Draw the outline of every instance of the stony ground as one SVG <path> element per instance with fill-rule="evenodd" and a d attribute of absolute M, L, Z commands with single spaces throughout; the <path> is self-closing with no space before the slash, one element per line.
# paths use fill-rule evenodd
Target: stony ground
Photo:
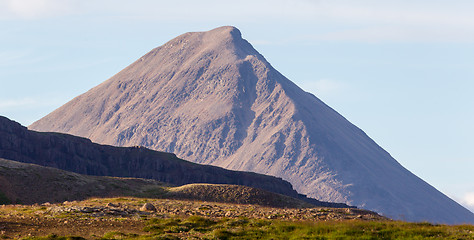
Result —
<path fill-rule="evenodd" d="M 106 199 L 93 199 L 77 202 L 65 202 L 60 204 L 22 205 L 1 205 L 0 210 L 0 236 L 4 239 L 14 239 L 39 236 L 79 236 L 90 239 L 97 239 L 109 233 L 118 231 L 122 234 L 136 234 L 140 235 L 148 233 L 143 229 L 150 219 L 169 219 L 180 218 L 184 219 L 190 216 L 202 216 L 208 219 L 216 220 L 223 219 L 259 219 L 303 221 L 387 220 L 373 212 L 359 209 L 341 208 L 274 208 L 255 205 L 245 205 L 221 203 L 198 201 L 188 201 L 157 199 L 129 198 L 110 198 Z"/>

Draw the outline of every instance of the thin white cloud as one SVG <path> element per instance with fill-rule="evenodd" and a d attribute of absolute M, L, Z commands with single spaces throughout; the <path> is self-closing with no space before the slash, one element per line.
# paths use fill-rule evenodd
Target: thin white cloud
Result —
<path fill-rule="evenodd" d="M 29 125 L 43 116 L 60 106 L 68 100 L 66 97 L 62 99 L 58 96 L 48 98 L 40 97 L 29 97 L 9 99 L 0 99 L 0 116 L 3 116 L 20 123 L 24 126 L 28 126 Z"/>
<path fill-rule="evenodd" d="M 474 26 L 474 17 L 472 13 L 474 5 L 471 1 L 454 1 L 449 3 L 437 1 L 390 1 L 368 0 L 357 1 L 339 0 L 253 0 L 231 1 L 204 0 L 200 1 L 184 0 L 178 2 L 168 1 L 138 0 L 134 1 L 116 0 L 98 0 L 94 1 L 76 0 L 0 0 L 3 10 L 14 14 L 18 17 L 48 17 L 52 16 L 94 12 L 95 14 L 108 15 L 134 16 L 138 17 L 151 18 L 158 20 L 175 19 L 202 21 L 225 17 L 225 19 L 241 20 L 247 17 L 268 18 L 279 19 L 286 22 L 306 20 L 310 22 L 323 21 L 357 24 L 364 23 L 424 25 L 439 25 Z"/>
<path fill-rule="evenodd" d="M 385 41 L 398 42 L 427 42 L 425 41 L 434 42 L 474 42 L 474 28 L 461 31 L 458 29 L 449 29 L 441 30 L 437 28 L 422 28 L 410 26 L 378 26 L 376 27 L 364 27 L 347 30 L 335 31 L 326 33 L 302 36 L 299 37 L 301 41 L 315 40 L 318 41 L 322 40 L 327 41 L 348 41 L 371 42 L 381 42 Z"/>
<path fill-rule="evenodd" d="M 474 192 L 469 192 L 465 194 L 461 200 L 461 204 L 462 204 L 472 211 L 473 213 L 474 211 Z"/>
<path fill-rule="evenodd" d="M 437 25 L 442 26 L 446 25 L 467 26 L 474 26 L 474 17 L 471 13 L 474 6 L 473 2 L 465 1 L 457 1 L 463 4 L 455 4 L 446 2 L 442 3 L 434 1 L 379 1 L 375 0 L 355 1 L 328 1 L 321 2 L 318 8 L 320 16 L 337 21 L 338 20 L 346 22 L 349 21 L 353 23 L 382 24 L 421 25 Z"/>
<path fill-rule="evenodd" d="M 55 106 L 64 102 L 64 100 L 62 99 L 51 99 L 47 100 L 43 99 L 38 99 L 27 97 L 23 98 L 15 99 L 0 99 L 0 113 L 9 111 L 23 109 L 26 111 L 28 109 L 33 109 L 38 107 L 42 107 Z"/>
<path fill-rule="evenodd" d="M 75 0 L 3 0 L 0 2 L 1 12 L 2 18 L 23 19 L 38 19 L 59 16 L 65 16 L 70 15 L 76 12 L 79 1 Z"/>
<path fill-rule="evenodd" d="M 307 81 L 299 82 L 299 84 L 304 90 L 312 93 L 316 95 L 317 96 L 332 96 L 340 94 L 344 92 L 348 88 L 347 84 L 331 79 L 318 79 L 320 80 L 312 81 Z"/>
<path fill-rule="evenodd" d="M 30 52 L 25 50 L 21 50 L 19 51 L 10 51 L 0 52 L 0 66 L 3 65 L 13 62 L 20 61 L 22 60 L 30 54 Z"/>
<path fill-rule="evenodd" d="M 356 1 L 342 0 L 321 0 L 317 1 L 305 0 L 245 0 L 239 1 L 211 0 L 193 1 L 189 0 L 177 1 L 163 1 L 141 0 L 132 1 L 118 0 L 98 0 L 94 1 L 78 0 L 0 0 L 0 19 L 38 19 L 76 15 L 83 17 L 97 16 L 134 21 L 191 22 L 215 23 L 215 25 L 248 23 L 269 24 L 276 26 L 282 24 L 305 28 L 308 35 L 304 36 L 291 36 L 294 41 L 304 39 L 308 40 L 391 41 L 427 41 L 474 42 L 474 2 L 466 0 L 443 1 L 435 0 L 409 0 L 391 1 L 367 0 Z M 261 39 L 262 43 L 269 44 L 269 40 Z"/>
<path fill-rule="evenodd" d="M 462 194 L 455 194 L 453 193 L 449 194 L 450 197 L 457 202 L 469 210 L 474 213 L 474 192 L 471 191 L 465 192 L 465 190 L 463 195 L 462 193 L 463 191 L 458 191 Z M 472 188 L 472 186 L 467 187 L 470 188 Z"/>
<path fill-rule="evenodd" d="M 0 111 L 4 111 L 9 110 L 13 108 L 23 107 L 28 106 L 33 106 L 38 103 L 34 100 L 30 98 L 24 98 L 22 99 L 12 99 L 0 100 Z"/>
<path fill-rule="evenodd" d="M 24 49 L 22 50 L 10 50 L 2 52 L 0 52 L 0 67 L 9 67 L 19 65 L 36 64 L 34 63 L 42 62 L 53 57 L 52 56 L 51 54 L 38 56 L 34 52 L 29 50 Z"/>

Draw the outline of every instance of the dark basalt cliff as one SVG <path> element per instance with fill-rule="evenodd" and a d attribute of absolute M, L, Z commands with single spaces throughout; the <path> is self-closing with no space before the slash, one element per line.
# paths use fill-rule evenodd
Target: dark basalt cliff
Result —
<path fill-rule="evenodd" d="M 15 122 L 0 116 L 0 158 L 8 159 L 26 163 L 31 163 L 89 175 L 125 177 L 132 177 L 152 179 L 176 185 L 181 185 L 193 183 L 206 183 L 243 185 L 263 189 L 268 191 L 302 199 L 316 205 L 339 207 L 348 207 L 344 204 L 321 202 L 315 199 L 309 199 L 297 193 L 288 182 L 279 178 L 255 173 L 228 170 L 218 167 L 193 163 L 177 158 L 174 154 L 150 150 L 142 147 L 118 147 L 96 144 L 87 139 L 70 135 L 50 132 L 46 133 L 31 131 Z"/>

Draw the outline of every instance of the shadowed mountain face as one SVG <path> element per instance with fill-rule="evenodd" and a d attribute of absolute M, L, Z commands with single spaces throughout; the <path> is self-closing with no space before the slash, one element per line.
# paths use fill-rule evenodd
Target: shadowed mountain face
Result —
<path fill-rule="evenodd" d="M 89 138 L 97 142 L 122 146 L 142 145 L 160 151 L 174 152 L 180 157 L 199 163 L 210 164 L 236 170 L 243 170 L 278 176 L 292 183 L 299 192 L 327 201 L 344 202 L 373 210 L 393 218 L 420 221 L 424 220 L 449 223 L 474 222 L 474 214 L 447 197 L 405 169 L 362 131 L 310 93 L 305 92 L 274 69 L 246 40 L 242 39 L 239 30 L 233 27 L 222 27 L 206 32 L 186 33 L 153 50 L 108 80 L 76 98 L 30 126 L 34 130 L 64 132 Z"/>

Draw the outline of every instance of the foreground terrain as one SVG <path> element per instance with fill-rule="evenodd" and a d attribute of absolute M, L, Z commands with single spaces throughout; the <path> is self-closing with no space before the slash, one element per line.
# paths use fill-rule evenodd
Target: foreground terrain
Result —
<path fill-rule="evenodd" d="M 474 226 L 470 225 L 449 226 L 445 225 L 434 225 L 427 223 L 409 223 L 389 220 L 370 211 L 348 208 L 275 208 L 252 205 L 161 199 L 135 198 L 95 198 L 82 201 L 65 202 L 60 204 L 22 205 L 1 205 L 0 210 L 0 236 L 4 239 L 78 239 L 82 238 L 91 239 L 309 239 L 352 239 L 356 238 L 373 239 L 419 238 L 428 239 L 474 239 Z"/>

